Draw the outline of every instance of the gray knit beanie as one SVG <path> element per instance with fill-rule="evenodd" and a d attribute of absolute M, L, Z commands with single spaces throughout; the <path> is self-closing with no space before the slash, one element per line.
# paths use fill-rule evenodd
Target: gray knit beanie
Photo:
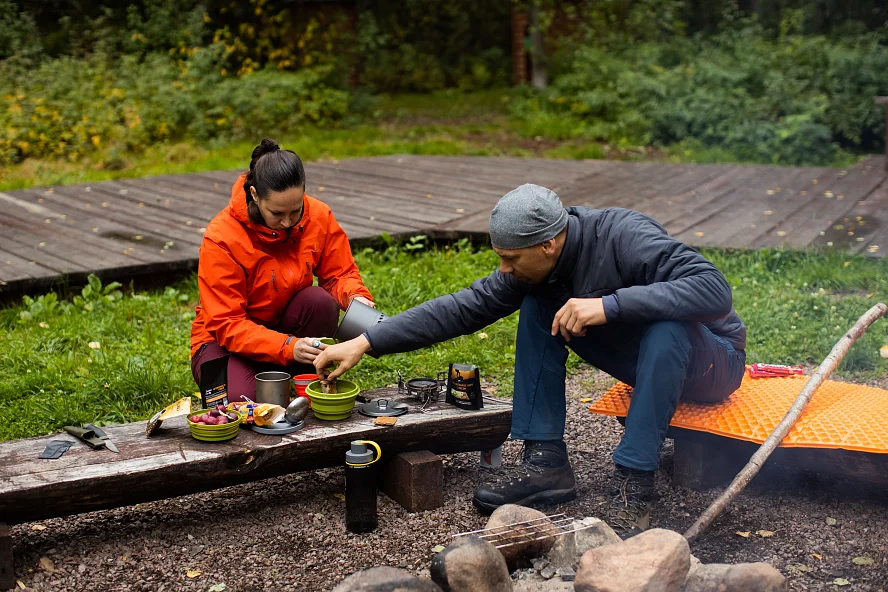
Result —
<path fill-rule="evenodd" d="M 501 198 L 491 212 L 489 226 L 492 247 L 504 249 L 519 249 L 537 245 L 558 235 L 568 223 L 568 213 L 564 208 L 560 199 L 553 191 L 537 185 L 525 184 L 509 192 Z"/>

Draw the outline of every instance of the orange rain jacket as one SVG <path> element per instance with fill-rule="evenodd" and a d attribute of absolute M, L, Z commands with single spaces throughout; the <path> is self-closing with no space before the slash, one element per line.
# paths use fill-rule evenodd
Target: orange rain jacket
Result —
<path fill-rule="evenodd" d="M 245 174 L 234 183 L 230 204 L 212 220 L 206 229 L 199 252 L 198 286 L 200 298 L 191 332 L 191 352 L 192 358 L 204 343 L 215 341 L 230 352 L 240 354 L 256 361 L 287 365 L 293 362 L 293 342 L 284 346 L 289 336 L 269 328 L 277 325 L 287 305 L 297 292 L 312 285 L 314 276 L 318 277 L 319 285 L 333 297 L 343 310 L 356 295 L 373 299 L 363 282 L 351 252 L 347 237 L 326 204 L 307 195 L 304 199 L 304 211 L 300 221 L 290 232 L 273 230 L 249 221 L 244 187 Z"/>

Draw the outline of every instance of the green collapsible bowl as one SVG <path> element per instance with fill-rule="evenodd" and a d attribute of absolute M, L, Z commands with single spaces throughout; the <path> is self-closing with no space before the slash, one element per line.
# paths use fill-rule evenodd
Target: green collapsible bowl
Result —
<path fill-rule="evenodd" d="M 355 401 L 360 389 L 356 383 L 348 380 L 337 379 L 337 394 L 327 394 L 323 393 L 320 381 L 313 381 L 306 388 L 306 393 L 310 398 L 313 414 L 319 419 L 329 421 L 347 419 L 351 415 Z"/>
<path fill-rule="evenodd" d="M 242 416 L 238 414 L 238 419 L 222 425 L 207 425 L 195 423 L 190 421 L 190 417 L 194 415 L 202 415 L 211 409 L 203 409 L 192 413 L 186 418 L 190 428 L 192 437 L 200 441 L 213 442 L 218 442 L 230 440 L 238 435 L 239 426 L 242 420 Z"/>

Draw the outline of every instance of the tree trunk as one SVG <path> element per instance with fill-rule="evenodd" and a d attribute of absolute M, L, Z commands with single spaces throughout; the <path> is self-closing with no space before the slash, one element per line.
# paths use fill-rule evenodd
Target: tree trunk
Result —
<path fill-rule="evenodd" d="M 530 36 L 531 74 L 532 87 L 539 89 L 546 89 L 548 85 L 548 73 L 544 45 L 544 37 L 540 25 L 540 7 L 534 2 L 530 9 Z"/>

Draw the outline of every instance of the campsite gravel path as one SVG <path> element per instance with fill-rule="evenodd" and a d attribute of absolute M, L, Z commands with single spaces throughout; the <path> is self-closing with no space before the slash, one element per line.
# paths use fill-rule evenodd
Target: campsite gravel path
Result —
<path fill-rule="evenodd" d="M 475 454 L 458 454 L 445 459 L 444 506 L 438 510 L 410 515 L 382 494 L 379 498 L 379 530 L 360 536 L 347 533 L 344 526 L 343 477 L 342 469 L 318 470 L 176 499 L 13 527 L 17 578 L 28 590 L 191 591 L 328 590 L 352 572 L 377 565 L 391 565 L 427 576 L 432 546 L 446 544 L 451 533 L 484 527 L 484 520 L 469 504 L 474 484 L 483 476 Z M 758 479 L 691 550 L 705 563 L 768 561 L 790 578 L 792 590 L 888 590 L 888 494 L 879 488 L 784 471 L 776 478 Z M 603 491 L 610 465 L 609 456 L 623 431 L 614 419 L 589 414 L 579 398 L 601 395 L 613 382 L 605 376 L 588 370 L 570 377 L 567 437 L 581 492 L 577 500 L 553 509 L 577 516 L 598 515 L 596 493 Z M 653 525 L 683 531 L 718 493 L 673 488 L 670 481 L 671 451 L 667 443 L 658 485 L 662 498 L 653 515 Z M 510 441 L 503 452 L 507 461 L 519 454 L 520 445 Z M 761 529 L 775 533 L 767 538 L 754 534 Z M 738 535 L 737 531 L 754 533 L 747 539 Z M 842 588 L 832 582 L 843 580 L 850 583 Z"/>

